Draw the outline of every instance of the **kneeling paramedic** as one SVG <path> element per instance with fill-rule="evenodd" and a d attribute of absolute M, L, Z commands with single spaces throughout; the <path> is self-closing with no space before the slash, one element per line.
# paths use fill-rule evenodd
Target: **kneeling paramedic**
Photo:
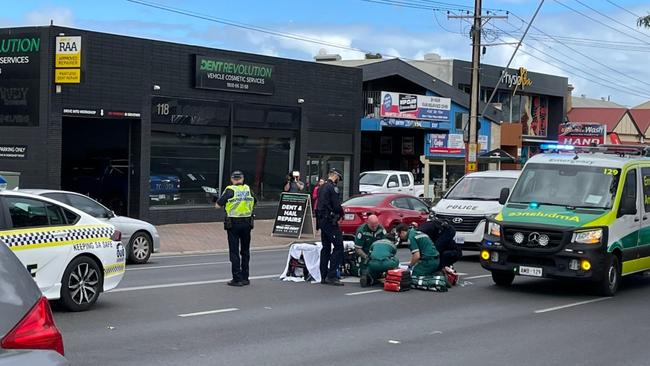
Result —
<path fill-rule="evenodd" d="M 376 241 L 370 246 L 369 253 L 369 258 L 367 266 L 368 270 L 366 275 L 362 275 L 360 280 L 362 288 L 363 287 L 371 286 L 389 270 L 399 268 L 399 261 L 396 256 L 397 252 L 397 248 L 395 244 L 388 239 L 381 239 Z"/>
<path fill-rule="evenodd" d="M 367 272 L 367 264 L 371 246 L 375 241 L 386 238 L 386 231 L 383 226 L 379 222 L 377 215 L 369 215 L 366 222 L 357 229 L 354 241 L 355 243 L 355 249 L 360 261 L 360 276 Z"/>
<path fill-rule="evenodd" d="M 419 226 L 420 231 L 428 235 L 433 242 L 436 249 L 440 255 L 440 262 L 437 270 L 439 270 L 452 265 L 462 258 L 462 251 L 461 249 L 454 239 L 456 232 L 452 225 L 445 221 L 436 218 L 432 221 L 428 221 Z"/>
<path fill-rule="evenodd" d="M 440 262 L 439 258 L 440 258 L 439 254 L 428 235 L 417 230 L 411 229 L 405 224 L 399 224 L 396 230 L 402 241 L 408 240 L 410 249 L 412 254 L 409 266 L 412 270 L 412 277 L 427 276 L 431 276 L 437 271 Z"/>
<path fill-rule="evenodd" d="M 227 232 L 232 273 L 232 280 L 227 283 L 230 286 L 234 286 L 239 287 L 249 285 L 249 269 L 250 251 L 251 231 L 254 225 L 253 216 L 253 208 L 255 203 L 255 199 L 252 195 L 249 186 L 244 183 L 244 174 L 238 170 L 234 170 L 231 175 L 231 185 L 226 188 L 221 196 L 216 202 L 216 208 L 225 207 L 226 215 L 224 223 L 224 227 Z"/>

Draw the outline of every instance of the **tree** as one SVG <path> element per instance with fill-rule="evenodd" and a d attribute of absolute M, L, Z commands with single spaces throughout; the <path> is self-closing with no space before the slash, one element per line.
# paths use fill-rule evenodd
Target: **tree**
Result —
<path fill-rule="evenodd" d="M 640 17 L 637 22 L 637 25 L 640 27 L 650 28 L 650 15 L 648 15 L 644 17 Z"/>

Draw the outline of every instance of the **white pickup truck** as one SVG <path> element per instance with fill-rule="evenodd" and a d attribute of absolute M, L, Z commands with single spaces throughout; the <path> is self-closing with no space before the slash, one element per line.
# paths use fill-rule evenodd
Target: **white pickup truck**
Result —
<path fill-rule="evenodd" d="M 398 193 L 411 195 L 417 197 L 424 197 L 424 189 L 423 185 L 414 185 L 414 177 L 412 173 L 404 171 L 380 170 L 382 171 L 368 171 L 360 174 L 359 189 L 360 193 L 364 194 L 371 193 Z"/>

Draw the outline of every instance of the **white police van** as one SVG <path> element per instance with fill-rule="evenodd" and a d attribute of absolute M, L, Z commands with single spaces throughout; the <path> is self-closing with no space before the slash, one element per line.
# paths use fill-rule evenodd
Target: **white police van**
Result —
<path fill-rule="evenodd" d="M 123 277 L 125 270 L 125 250 L 121 242 L 121 233 L 112 226 L 104 223 L 70 206 L 45 197 L 5 190 L 0 187 L 0 239 L 14 252 L 34 278 L 41 291 L 49 300 L 59 300 L 70 311 L 81 311 L 89 309 L 95 303 L 101 292 L 108 291 L 116 287 Z"/>
<path fill-rule="evenodd" d="M 466 175 L 456 182 L 440 201 L 432 209 L 432 215 L 452 225 L 456 231 L 455 240 L 463 250 L 478 250 L 484 234 L 487 218 L 500 212 L 502 206 L 499 202 L 499 198 L 502 188 L 512 188 L 520 174 L 520 171 L 508 170 L 501 171 L 488 171 L 472 173 Z"/>

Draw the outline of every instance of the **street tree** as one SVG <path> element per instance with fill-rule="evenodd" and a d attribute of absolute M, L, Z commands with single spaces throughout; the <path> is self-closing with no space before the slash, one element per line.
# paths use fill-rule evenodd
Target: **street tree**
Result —
<path fill-rule="evenodd" d="M 640 27 L 650 28 L 650 15 L 646 15 L 648 16 L 641 17 L 638 19 L 637 24 Z"/>

